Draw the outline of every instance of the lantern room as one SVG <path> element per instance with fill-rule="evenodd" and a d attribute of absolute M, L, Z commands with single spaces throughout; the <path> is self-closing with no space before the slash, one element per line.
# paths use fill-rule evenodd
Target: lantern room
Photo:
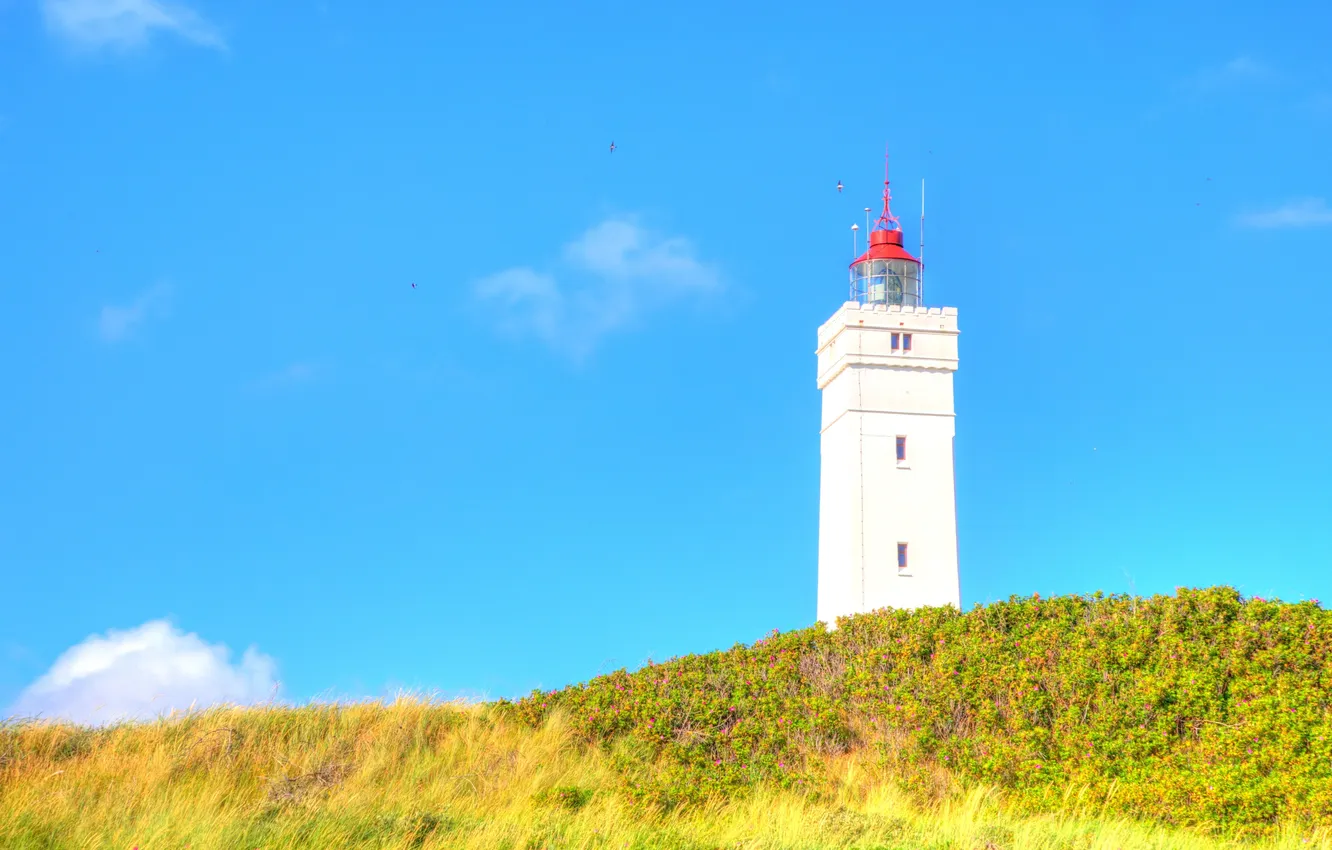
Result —
<path fill-rule="evenodd" d="M 885 168 L 883 212 L 868 235 L 868 249 L 850 264 L 850 299 L 860 303 L 912 306 L 921 306 L 921 262 L 903 248 L 903 235 L 899 221 L 890 211 L 890 185 Z"/>

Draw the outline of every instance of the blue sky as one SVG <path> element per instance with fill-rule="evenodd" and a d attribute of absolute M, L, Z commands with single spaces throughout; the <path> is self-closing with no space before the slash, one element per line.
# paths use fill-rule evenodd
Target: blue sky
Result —
<path fill-rule="evenodd" d="M 819 456 L 814 331 L 844 300 L 851 225 L 878 203 L 884 142 L 892 144 L 896 209 L 914 246 L 921 178 L 929 187 L 927 299 L 960 309 L 957 478 L 963 606 L 1029 593 L 1170 592 L 1178 585 L 1232 584 L 1253 595 L 1332 599 L 1331 333 L 1332 146 L 1332 8 L 1324 3 L 1094 2 L 1019 8 L 975 1 L 878 8 L 861 4 L 413 4 L 2 0 L 0 7 L 0 375 L 6 399 L 0 450 L 0 707 L 86 718 L 94 703 L 127 713 L 195 700 L 380 696 L 399 688 L 502 697 L 808 625 L 814 620 Z"/>

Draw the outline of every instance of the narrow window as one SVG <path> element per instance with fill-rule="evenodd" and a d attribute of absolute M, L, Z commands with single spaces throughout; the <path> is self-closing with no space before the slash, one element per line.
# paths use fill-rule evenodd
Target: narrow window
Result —
<path fill-rule="evenodd" d="M 901 340 L 901 334 L 897 333 L 891 333 L 891 348 L 894 352 L 900 348 Z"/>
<path fill-rule="evenodd" d="M 906 460 L 906 436 L 896 436 L 896 458 L 899 463 Z"/>
<path fill-rule="evenodd" d="M 912 350 L 912 334 L 908 333 L 903 335 L 903 350 L 908 351 Z"/>
<path fill-rule="evenodd" d="M 908 567 L 907 554 L 907 543 L 899 543 L 897 546 L 897 554 L 899 570 L 904 570 Z"/>

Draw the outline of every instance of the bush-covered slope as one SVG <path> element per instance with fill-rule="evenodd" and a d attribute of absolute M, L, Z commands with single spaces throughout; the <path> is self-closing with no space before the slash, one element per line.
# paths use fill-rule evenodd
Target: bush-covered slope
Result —
<path fill-rule="evenodd" d="M 998 785 L 1027 810 L 1057 810 L 1073 797 L 1123 814 L 1238 834 L 1267 832 L 1277 822 L 1332 825 L 1332 616 L 1314 601 L 1294 604 L 1243 598 L 1231 588 L 1211 588 L 1143 599 L 1115 596 L 1012 599 L 960 614 L 949 608 L 856 615 L 830 633 L 821 626 L 778 635 L 724 652 L 675 659 L 632 673 L 620 671 L 565 690 L 534 694 L 506 707 L 534 726 L 556 709 L 569 717 L 579 737 L 588 742 L 618 742 L 614 750 L 626 789 L 634 797 L 670 807 L 765 784 L 820 792 L 822 756 L 852 750 L 870 750 L 884 770 L 913 794 L 937 798 L 953 783 Z"/>

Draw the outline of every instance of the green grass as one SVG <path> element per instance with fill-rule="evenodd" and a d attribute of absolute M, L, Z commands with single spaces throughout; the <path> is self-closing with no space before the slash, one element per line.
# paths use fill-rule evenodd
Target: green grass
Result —
<path fill-rule="evenodd" d="M 752 645 L 614 673 L 563 691 L 485 705 L 446 704 L 411 698 L 381 703 L 216 709 L 149 723 L 90 729 L 32 721 L 0 726 L 0 848 L 441 848 L 916 848 L 1014 850 L 1025 848 L 1332 848 L 1332 762 L 1326 749 L 1332 623 L 1319 605 L 1246 600 L 1222 587 L 1145 600 L 1086 598 L 1012 600 L 962 615 L 942 609 L 857 616 L 830 634 L 819 627 L 769 637 Z"/>

